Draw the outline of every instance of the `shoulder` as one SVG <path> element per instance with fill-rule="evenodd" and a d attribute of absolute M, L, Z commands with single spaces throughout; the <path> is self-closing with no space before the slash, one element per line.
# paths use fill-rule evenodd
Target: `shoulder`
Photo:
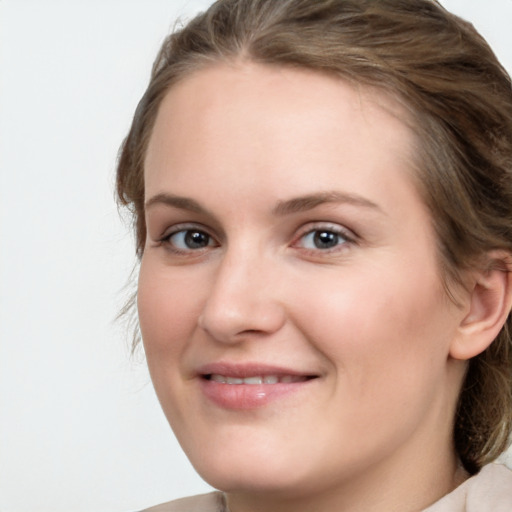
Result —
<path fill-rule="evenodd" d="M 467 512 L 482 512 L 486 510 L 494 512 L 510 512 L 512 509 L 512 471 L 505 466 L 500 464 L 493 463 L 486 466 L 474 477 L 469 480 L 470 483 L 473 479 L 472 485 L 468 486 L 467 499 Z"/>
<path fill-rule="evenodd" d="M 222 512 L 224 509 L 224 499 L 222 493 L 218 492 L 213 492 L 211 493 L 188 497 L 151 507 L 140 512 Z"/>
<path fill-rule="evenodd" d="M 512 471 L 502 464 L 492 463 L 483 467 L 478 474 L 470 478 L 451 493 L 424 511 L 425 512 L 508 512 L 512 511 Z"/>

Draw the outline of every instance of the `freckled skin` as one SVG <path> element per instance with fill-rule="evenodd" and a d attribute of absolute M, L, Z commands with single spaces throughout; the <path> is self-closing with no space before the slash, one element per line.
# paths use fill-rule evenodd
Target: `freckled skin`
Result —
<path fill-rule="evenodd" d="M 157 394 L 174 432 L 199 473 L 212 485 L 227 491 L 232 512 L 267 510 L 409 511 L 422 509 L 449 491 L 456 462 L 451 440 L 452 420 L 465 364 L 448 357 L 465 312 L 448 301 L 441 283 L 430 216 L 411 181 L 413 136 L 398 105 L 378 91 L 355 90 L 341 80 L 310 72 L 241 63 L 228 66 L 219 64 L 192 74 L 171 89 L 160 108 L 148 150 L 145 169 L 146 200 L 163 193 L 188 198 L 201 205 L 201 211 L 156 203 L 147 210 L 148 238 L 141 266 L 138 300 L 140 321 L 148 363 Z M 197 368 L 218 361 L 278 365 L 318 376 L 307 386 L 254 410 L 233 411 L 215 405 L 202 394 Z M 276 213 L 275 206 L 282 201 L 328 191 L 365 199 L 376 207 L 341 201 L 325 201 L 307 210 Z M 318 232 L 335 233 L 333 248 L 318 247 Z M 186 238 L 195 230 L 206 234 L 203 246 L 191 247 Z"/>

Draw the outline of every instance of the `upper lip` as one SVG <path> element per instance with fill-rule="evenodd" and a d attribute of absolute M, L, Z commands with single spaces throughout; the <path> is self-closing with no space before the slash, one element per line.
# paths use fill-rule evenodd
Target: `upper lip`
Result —
<path fill-rule="evenodd" d="M 227 377 L 242 378 L 247 378 L 251 377 L 276 375 L 281 376 L 288 375 L 297 376 L 316 377 L 319 375 L 313 372 L 302 371 L 280 366 L 270 365 L 259 363 L 242 363 L 216 362 L 203 365 L 197 369 L 198 376 L 205 376 L 215 374 Z"/>

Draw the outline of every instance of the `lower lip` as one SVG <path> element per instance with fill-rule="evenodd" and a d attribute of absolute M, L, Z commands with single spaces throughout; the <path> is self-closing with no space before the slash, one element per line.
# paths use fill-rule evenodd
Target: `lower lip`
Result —
<path fill-rule="evenodd" d="M 227 409 L 232 409 L 245 410 L 263 407 L 274 401 L 299 391 L 308 386 L 312 380 L 290 383 L 262 384 L 227 384 L 205 379 L 201 379 L 201 387 L 205 396 L 219 407 Z"/>

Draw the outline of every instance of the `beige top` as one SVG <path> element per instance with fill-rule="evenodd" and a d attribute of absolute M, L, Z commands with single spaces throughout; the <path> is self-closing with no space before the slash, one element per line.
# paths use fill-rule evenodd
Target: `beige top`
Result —
<path fill-rule="evenodd" d="M 488 464 L 476 475 L 467 480 L 452 492 L 423 511 L 424 512 L 512 512 L 512 471 L 500 464 Z M 221 491 L 185 498 L 152 507 L 141 512 L 228 512 Z"/>
<path fill-rule="evenodd" d="M 450 493 L 423 511 L 424 512 L 512 512 L 512 471 L 505 466 L 495 463 L 484 466 L 478 474 L 470 478 Z"/>

